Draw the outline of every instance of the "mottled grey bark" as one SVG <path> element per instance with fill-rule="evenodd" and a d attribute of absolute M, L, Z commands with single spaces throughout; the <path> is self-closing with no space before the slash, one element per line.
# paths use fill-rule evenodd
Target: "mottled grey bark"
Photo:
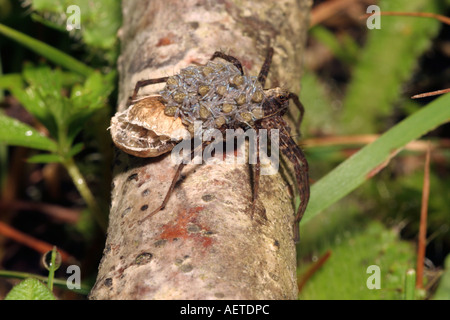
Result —
<path fill-rule="evenodd" d="M 288 184 L 280 175 L 262 176 L 258 203 L 254 219 L 250 218 L 252 190 L 250 167 L 246 165 L 189 165 L 183 170 L 182 177 L 165 209 L 141 224 L 137 222 L 161 203 L 169 186 L 176 167 L 171 161 L 169 154 L 143 160 L 117 151 L 108 236 L 96 283 L 90 294 L 90 299 L 293 299 L 297 298 L 295 246 L 292 239 L 293 203 Z M 295 93 L 299 91 L 303 49 L 307 30 L 310 0 L 211 1 L 207 0 L 176 1 L 172 0 L 123 0 L 123 26 L 120 32 L 122 52 L 119 62 L 120 79 L 119 110 L 123 110 L 137 80 L 171 75 L 192 63 L 205 63 L 215 50 L 221 50 L 238 58 L 247 70 L 247 74 L 257 75 L 269 45 L 275 48 L 273 63 L 266 87 L 282 84 Z M 157 85 L 142 90 L 141 95 L 159 90 Z M 260 218 L 260 212 L 265 209 L 267 220 Z"/>

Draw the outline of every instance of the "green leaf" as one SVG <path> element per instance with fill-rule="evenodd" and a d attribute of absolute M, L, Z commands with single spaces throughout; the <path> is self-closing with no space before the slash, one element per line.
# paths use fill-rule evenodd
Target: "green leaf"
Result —
<path fill-rule="evenodd" d="M 0 114 L 0 141 L 9 145 L 29 147 L 30 148 L 49 151 L 56 151 L 57 147 L 56 143 L 52 140 L 44 136 L 37 131 L 33 128 L 13 118 Z"/>
<path fill-rule="evenodd" d="M 25 92 L 28 97 L 25 99 L 24 104 L 28 111 L 37 117 L 49 130 L 54 137 L 57 137 L 58 131 L 52 127 L 55 122 L 57 128 L 63 128 L 68 126 L 70 115 L 70 109 L 68 106 L 68 98 L 62 94 L 63 84 L 63 75 L 61 71 L 57 69 L 53 70 L 47 66 L 25 68 L 23 75 L 29 85 Z"/>
<path fill-rule="evenodd" d="M 446 94 L 433 101 L 419 111 L 402 121 L 385 133 L 375 141 L 362 149 L 311 186 L 311 197 L 304 217 L 302 221 L 304 223 L 355 189 L 360 185 L 366 181 L 379 170 L 409 142 L 419 138 L 426 133 L 450 120 L 450 94 Z"/>
<path fill-rule="evenodd" d="M 78 143 L 73 146 L 72 147 L 70 151 L 68 152 L 67 157 L 73 157 L 83 150 L 84 148 L 84 144 L 82 143 Z"/>
<path fill-rule="evenodd" d="M 62 80 L 64 77 L 59 70 L 54 72 L 47 66 L 41 66 L 37 67 L 31 66 L 26 66 L 23 72 L 23 78 L 30 84 L 25 90 L 21 87 L 14 87 L 10 89 L 12 93 L 27 110 L 30 113 L 40 121 L 49 131 L 52 137 L 57 137 L 58 129 L 58 124 L 56 121 L 54 113 L 63 113 L 61 105 L 62 104 L 59 100 L 63 99 L 61 92 L 63 87 Z M 51 99 L 53 102 L 49 103 Z"/>
<path fill-rule="evenodd" d="M 39 280 L 44 283 L 48 282 L 48 277 L 46 277 L 34 274 L 23 272 L 14 271 L 6 270 L 0 270 L 0 277 L 9 278 L 24 279 L 31 278 L 35 278 Z M 84 284 L 81 284 L 81 288 L 79 289 L 71 289 L 71 290 L 84 295 L 88 295 L 91 289 L 91 287 Z M 68 290 L 67 283 L 67 279 L 54 279 L 54 284 L 59 287 Z"/>
<path fill-rule="evenodd" d="M 55 296 L 52 293 L 43 283 L 38 280 L 34 278 L 28 278 L 23 281 L 14 287 L 8 294 L 5 298 L 5 300 L 56 300 Z"/>
<path fill-rule="evenodd" d="M 86 76 L 90 75 L 94 70 L 88 66 L 63 52 L 48 45 L 47 44 L 22 33 L 12 29 L 4 25 L 0 24 L 0 33 L 16 41 L 53 62 L 56 64 L 83 75 Z"/>
<path fill-rule="evenodd" d="M 5 88 L 9 90 L 15 89 L 19 89 L 19 90 L 23 88 L 23 83 L 22 76 L 23 75 L 14 73 L 15 74 L 11 74 L 1 75 L 0 78 L 0 88 Z"/>
<path fill-rule="evenodd" d="M 13 73 L 11 74 L 0 75 L 0 88 L 4 88 L 12 91 L 13 90 L 17 91 L 18 90 L 24 90 L 24 83 L 23 74 Z M 79 83 L 83 81 L 84 77 L 74 73 L 70 72 L 62 72 L 62 76 L 63 86 L 71 86 L 75 84 L 75 83 Z M 30 68 L 28 65 L 26 68 Z"/>
<path fill-rule="evenodd" d="M 75 86 L 72 90 L 70 98 L 71 108 L 71 121 L 68 130 L 68 140 L 72 141 L 81 130 L 88 119 L 98 110 L 107 106 L 107 99 L 114 88 L 113 81 L 116 73 L 112 72 L 105 76 L 97 72 L 86 79 L 85 83 L 83 85 Z"/>
<path fill-rule="evenodd" d="M 27 162 L 32 163 L 61 163 L 63 160 L 61 156 L 57 154 L 40 154 L 29 157 L 27 160 Z"/>
<path fill-rule="evenodd" d="M 47 21 L 46 25 L 51 25 L 57 29 L 67 32 L 66 27 L 68 19 L 76 17 L 76 12 L 65 12 L 70 5 L 77 5 L 80 9 L 80 29 L 74 29 L 69 32 L 77 39 L 81 39 L 86 43 L 86 48 L 96 55 L 100 55 L 111 64 L 114 64 L 118 53 L 118 46 L 117 31 L 121 24 L 121 8 L 120 1 L 100 0 L 93 2 L 89 0 L 32 0 L 31 7 Z"/>

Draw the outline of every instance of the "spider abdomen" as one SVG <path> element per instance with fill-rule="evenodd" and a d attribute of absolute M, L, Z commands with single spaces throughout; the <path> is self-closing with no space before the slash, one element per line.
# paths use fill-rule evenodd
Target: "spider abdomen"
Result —
<path fill-rule="evenodd" d="M 179 117 L 192 134 L 194 121 L 202 121 L 202 130 L 219 129 L 224 126 L 230 128 L 252 126 L 255 120 L 263 118 L 262 103 L 265 98 L 263 89 L 256 77 L 241 75 L 240 71 L 232 63 L 219 61 L 210 61 L 204 66 L 189 66 L 167 80 L 165 87 L 160 93 L 165 102 L 166 108 L 165 113 L 170 116 Z"/>

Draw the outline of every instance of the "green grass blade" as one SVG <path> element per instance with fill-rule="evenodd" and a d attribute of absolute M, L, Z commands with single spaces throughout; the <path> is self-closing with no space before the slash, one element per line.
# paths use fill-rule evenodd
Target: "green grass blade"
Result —
<path fill-rule="evenodd" d="M 85 76 L 89 76 L 94 70 L 88 66 L 83 63 L 59 50 L 56 49 L 42 42 L 22 33 L 12 29 L 4 25 L 0 24 L 0 33 L 10 38 L 27 47 L 37 53 L 48 59 L 56 64 L 80 74 Z"/>
<path fill-rule="evenodd" d="M 311 189 L 311 196 L 303 222 L 307 221 L 355 189 L 360 185 L 370 178 L 371 174 L 383 164 L 388 162 L 401 148 L 411 141 L 419 138 L 431 130 L 450 120 L 450 93 L 438 98 L 419 111 L 402 121 L 385 133 L 375 141 L 362 149 L 314 184 Z"/>
<path fill-rule="evenodd" d="M 414 269 L 409 269 L 408 271 L 407 269 L 405 280 L 405 300 L 415 300 L 415 291 L 416 273 Z"/>
<path fill-rule="evenodd" d="M 57 151 L 57 144 L 52 140 L 42 135 L 37 131 L 33 128 L 13 118 L 0 114 L 0 143 L 6 143 L 7 145 L 22 146 L 41 150 L 50 151 Z"/>

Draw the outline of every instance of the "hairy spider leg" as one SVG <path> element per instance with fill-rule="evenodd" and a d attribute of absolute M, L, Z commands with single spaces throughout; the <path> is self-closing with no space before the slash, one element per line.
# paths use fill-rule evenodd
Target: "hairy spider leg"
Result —
<path fill-rule="evenodd" d="M 164 209 L 173 191 L 181 173 L 181 172 L 185 165 L 184 163 L 180 163 L 177 168 L 176 172 L 173 178 L 170 186 L 163 201 L 160 206 L 142 219 L 140 220 L 140 224 L 141 223 L 145 220 L 153 216 L 160 211 Z"/>
<path fill-rule="evenodd" d="M 256 159 L 257 161 L 254 167 L 253 180 L 253 192 L 252 199 L 251 218 L 253 219 L 255 209 L 256 205 L 256 201 L 258 196 L 259 191 L 260 173 L 260 158 L 259 145 L 260 143 L 259 130 L 257 130 L 256 143 L 257 156 Z"/>
<path fill-rule="evenodd" d="M 267 54 L 264 62 L 261 69 L 257 79 L 261 83 L 262 87 L 264 87 L 270 68 L 274 51 L 275 50 L 271 47 L 270 47 Z"/>
<path fill-rule="evenodd" d="M 299 99 L 298 95 L 297 95 L 294 93 L 290 92 L 288 98 L 292 100 L 296 106 L 300 113 L 299 119 L 297 120 L 296 124 L 297 128 L 299 128 L 301 124 L 305 113 L 305 109 L 303 105 Z"/>
<path fill-rule="evenodd" d="M 220 58 L 231 63 L 235 66 L 237 67 L 241 74 L 241 75 L 245 75 L 244 74 L 241 62 L 236 58 L 219 51 L 216 51 L 212 56 L 210 59 L 210 60 L 214 60 L 216 58 Z"/>
<path fill-rule="evenodd" d="M 286 130 L 283 128 L 280 132 L 280 148 L 282 152 L 293 164 L 301 202 L 294 219 L 294 240 L 297 244 L 300 238 L 299 231 L 299 224 L 302 218 L 308 204 L 310 195 L 310 191 L 308 171 L 308 164 L 305 155 L 299 146 L 292 139 Z"/>
<path fill-rule="evenodd" d="M 160 77 L 162 78 L 158 78 L 143 80 L 141 80 L 137 82 L 134 89 L 133 94 L 129 103 L 130 104 L 135 100 L 136 100 L 139 89 L 146 86 L 159 83 L 166 82 L 170 78 L 168 77 Z"/>
<path fill-rule="evenodd" d="M 174 175 L 170 186 L 163 201 L 160 206 L 142 219 L 140 220 L 140 224 L 141 223 L 145 220 L 153 216 L 160 211 L 164 209 L 168 202 L 172 194 L 176 184 L 180 176 L 183 169 L 186 165 L 186 159 L 183 159 L 183 160 L 178 166 Z M 203 154 L 204 149 L 212 142 L 210 141 L 206 141 L 192 151 L 190 155 L 191 158 L 199 149 L 201 149 Z"/>

